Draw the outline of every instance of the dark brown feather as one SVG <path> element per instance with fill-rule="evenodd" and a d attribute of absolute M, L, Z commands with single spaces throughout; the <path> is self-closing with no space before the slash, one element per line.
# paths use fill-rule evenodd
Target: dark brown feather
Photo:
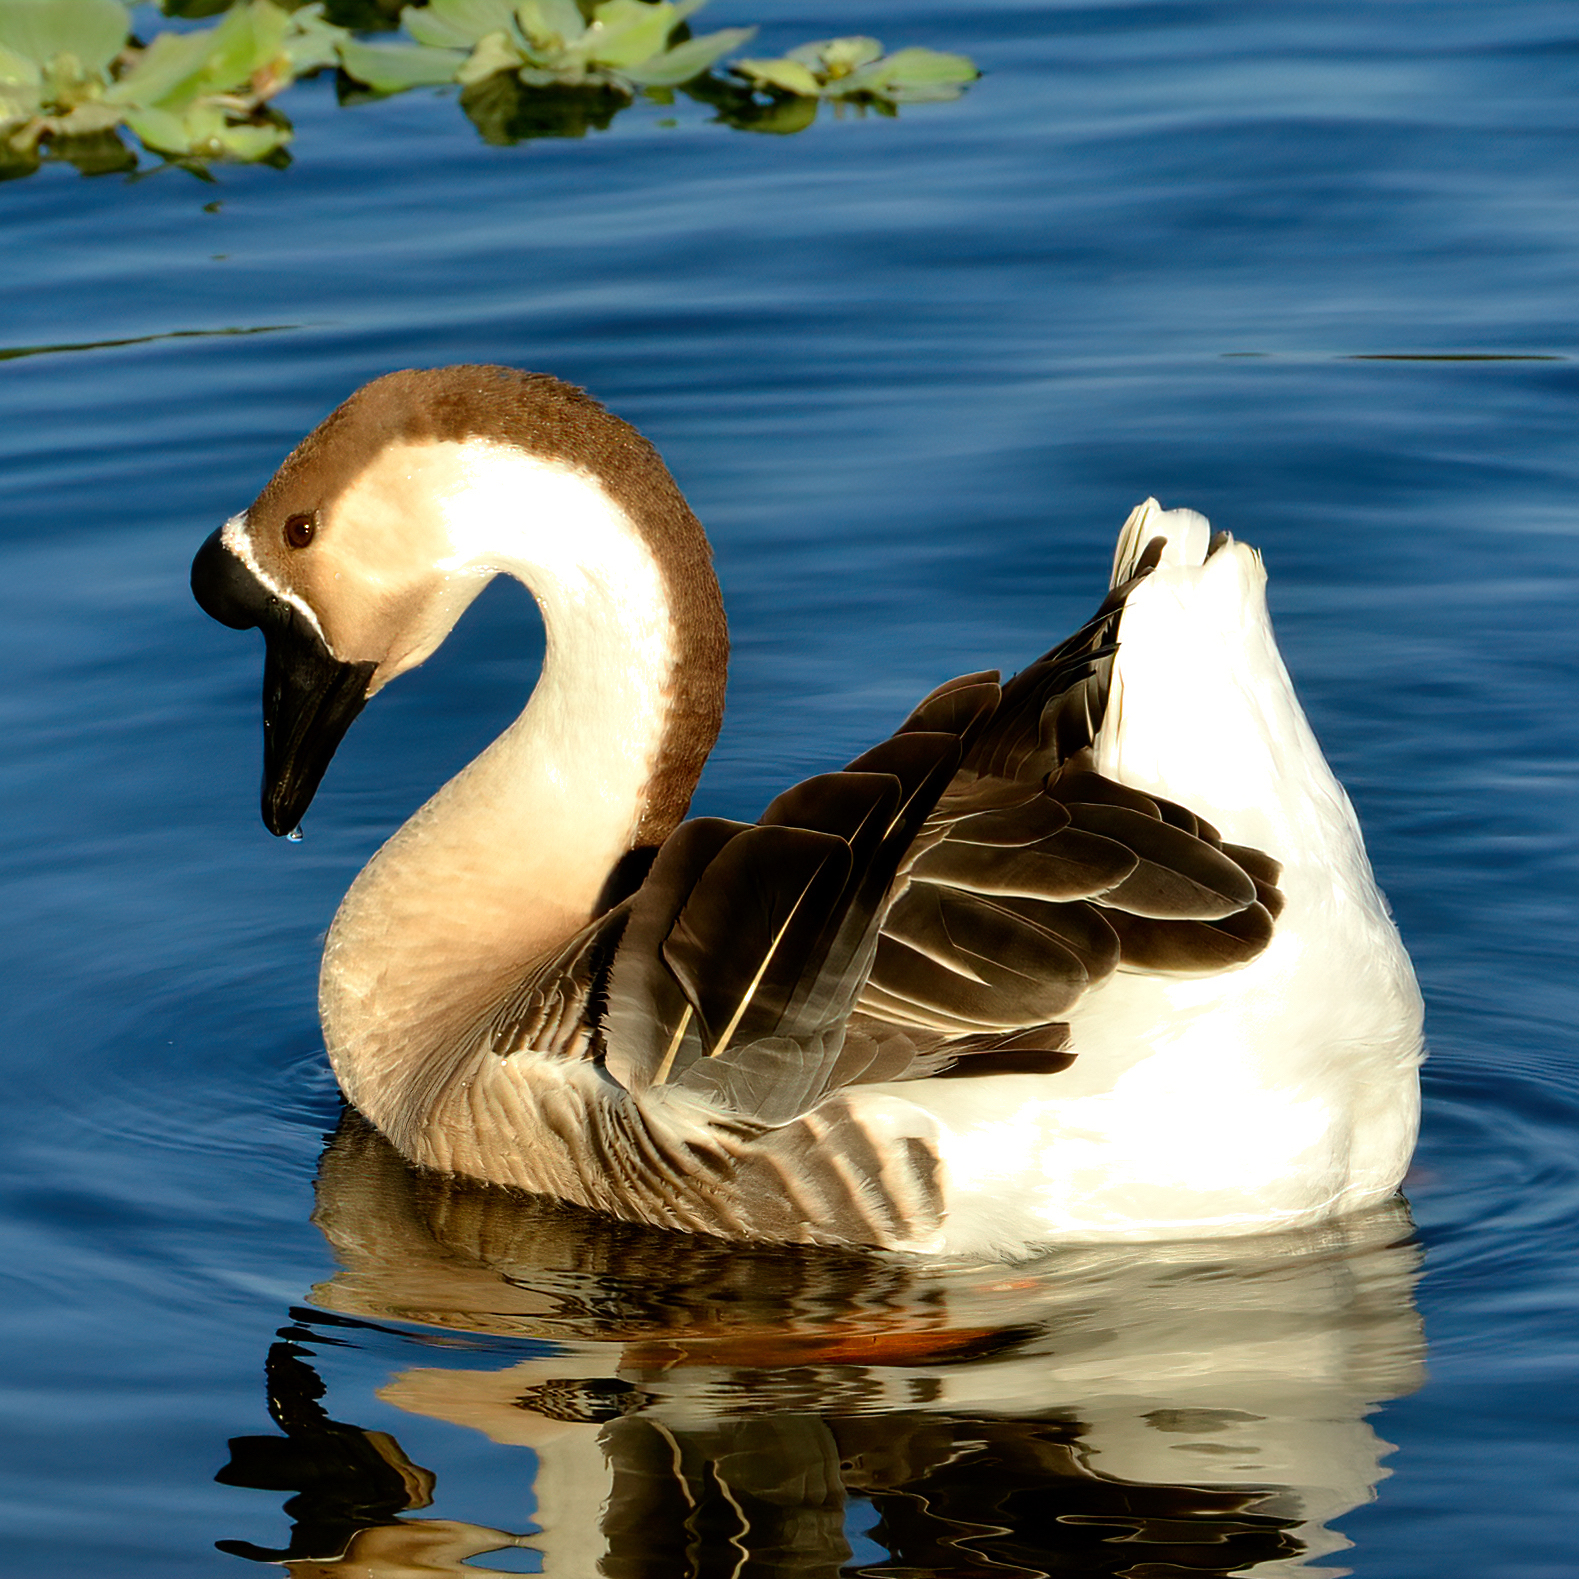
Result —
<path fill-rule="evenodd" d="M 1071 1046 L 1071 1032 L 1068 1024 L 1055 1022 L 1022 1030 L 965 1037 L 951 1041 L 947 1046 L 955 1061 L 937 1070 L 933 1078 L 971 1078 L 1005 1074 L 1048 1074 L 1060 1072 L 1074 1064 L 1076 1055 Z"/>
<path fill-rule="evenodd" d="M 972 769 L 962 768 L 948 788 L 938 806 L 938 816 L 945 822 L 965 815 L 992 810 L 1002 810 L 1025 805 L 1043 794 L 1042 782 L 1034 777 L 1026 779 L 1010 779 L 994 775 L 972 776 Z"/>
<path fill-rule="evenodd" d="M 1156 919 L 1113 910 L 1106 915 L 1118 936 L 1125 968 L 1174 975 L 1205 975 L 1246 963 L 1257 956 L 1270 942 L 1275 924 L 1265 907 L 1257 902 L 1232 916 L 1213 922 Z"/>
<path fill-rule="evenodd" d="M 896 818 L 912 829 L 918 829 L 956 774 L 962 753 L 960 738 L 947 732 L 911 731 L 891 736 L 847 764 L 845 773 L 890 773 L 904 786 Z"/>
<path fill-rule="evenodd" d="M 1108 920 L 1109 913 L 1095 902 L 1050 903 L 1022 898 L 1002 898 L 994 901 L 1003 911 L 1016 916 L 1025 924 L 1048 934 L 1080 959 L 1093 985 L 1106 978 L 1121 962 L 1118 936 Z"/>
<path fill-rule="evenodd" d="M 1254 878 L 1258 902 L 1267 912 L 1270 918 L 1275 921 L 1281 916 L 1286 904 L 1286 899 L 1281 889 Z"/>
<path fill-rule="evenodd" d="M 1093 743 L 1105 712 L 1120 615 L 1131 590 L 1154 566 L 1154 561 L 1144 564 L 1131 579 L 1112 589 L 1094 616 L 1069 637 L 1003 685 L 1003 698 L 995 715 L 976 738 L 964 765 L 976 775 L 1006 778 L 1042 778 Z"/>
<path fill-rule="evenodd" d="M 1275 887 L 1280 880 L 1282 872 L 1281 863 L 1257 849 L 1240 845 L 1224 843 L 1220 846 L 1224 853 L 1239 864 L 1257 883 Z"/>
<path fill-rule="evenodd" d="M 786 1210 L 867 1221 L 866 1235 L 886 1243 L 914 1213 L 883 1201 L 874 1178 L 785 1182 L 781 1169 L 831 1123 L 855 1152 L 870 1144 L 835 1098 L 842 1087 L 907 1079 L 1057 1072 L 1073 1059 L 1065 1016 L 1087 990 L 1120 968 L 1194 975 L 1242 963 L 1265 947 L 1280 900 L 1277 863 L 1258 852 L 1221 844 L 1215 829 L 1187 808 L 1114 782 L 1094 771 L 1092 745 L 1103 718 L 1123 601 L 1157 558 L 1152 544 L 1136 571 L 1073 636 L 1001 687 L 991 673 L 960 676 L 923 699 L 897 733 L 837 772 L 796 784 L 768 806 L 758 826 L 688 824 L 668 842 L 631 908 L 619 949 L 646 953 L 643 969 L 617 959 L 609 991 L 610 1074 L 651 1081 L 673 1044 L 662 1078 L 706 1096 L 711 1106 L 779 1136 L 770 1161 L 759 1134 L 739 1155 L 740 1165 L 808 1198 Z M 658 1028 L 637 1058 L 615 1052 L 639 1003 L 653 1007 Z"/>
<path fill-rule="evenodd" d="M 957 677 L 938 687 L 920 702 L 895 733 L 901 734 L 920 731 L 948 733 L 959 737 L 965 744 L 996 714 L 1002 694 L 998 670 Z"/>
<path fill-rule="evenodd" d="M 862 773 L 846 770 L 805 780 L 776 797 L 758 820 L 761 825 L 809 829 L 839 835 L 856 848 L 871 842 L 865 833 L 874 828 L 878 840 L 886 834 L 900 801 L 901 786 L 895 775 L 885 772 Z"/>
<path fill-rule="evenodd" d="M 1058 804 L 1077 803 L 1118 806 L 1138 812 L 1157 820 L 1162 820 L 1158 801 L 1139 791 L 1118 783 L 1076 763 L 1072 763 L 1048 782 L 1047 795 Z M 1090 752 L 1082 753 L 1082 760 L 1089 760 Z"/>
<path fill-rule="evenodd" d="M 662 947 L 664 961 L 697 1011 L 709 1056 L 736 1038 L 742 1043 L 777 1034 L 785 1012 L 803 980 L 807 952 L 851 875 L 851 847 L 836 835 L 800 828 L 758 826 L 744 830 L 724 846 L 697 882 Z"/>
<path fill-rule="evenodd" d="M 1049 933 L 985 897 L 918 883 L 896 902 L 886 922 L 870 981 L 879 990 L 966 1025 L 978 1027 L 1019 1027 L 1047 1022 L 1058 1018 L 1084 992 L 1090 977 L 1078 956 Z"/>
<path fill-rule="evenodd" d="M 1010 848 L 1024 848 L 1061 831 L 1069 825 L 1069 813 L 1061 803 L 1043 793 L 1009 807 L 968 812 L 948 822 L 946 837 L 950 843 Z M 952 796 L 941 802 L 936 816 L 939 820 L 953 812 Z"/>
<path fill-rule="evenodd" d="M 805 781 L 775 800 L 756 827 L 732 830 L 699 873 L 695 863 L 654 863 L 655 878 L 688 881 L 691 886 L 660 945 L 662 963 L 694 1013 L 701 1034 L 694 1054 L 688 1035 L 678 1043 L 683 1055 L 659 1064 L 659 1077 L 706 1095 L 714 1106 L 760 1124 L 777 1125 L 813 1108 L 847 1076 L 871 1064 L 877 1049 L 856 1047 L 843 1059 L 844 1028 L 869 970 L 894 874 L 938 794 L 956 770 L 961 746 L 956 736 L 925 730 L 882 743 L 848 771 Z M 894 1058 L 896 1072 L 911 1064 L 911 1054 Z M 658 925 L 672 901 L 652 913 Z"/>
<path fill-rule="evenodd" d="M 979 1055 L 963 1058 L 934 1075 L 938 1079 L 957 1079 L 1012 1074 L 1027 1074 L 1042 1075 L 1059 1073 L 1071 1067 L 1077 1059 L 1075 1053 L 1067 1050 L 1026 1049 L 983 1052 Z"/>
<path fill-rule="evenodd" d="M 1161 918 L 1216 920 L 1256 902 L 1255 884 L 1241 867 L 1215 847 L 1173 826 L 1125 807 L 1078 803 L 1069 807 L 1073 826 L 1118 842 L 1135 854 L 1138 865 L 1127 878 L 1101 895 L 1102 903 L 1140 915 Z"/>
<path fill-rule="evenodd" d="M 686 821 L 663 845 L 643 885 L 629 905 L 629 918 L 610 972 L 602 1024 L 605 1067 L 626 1089 L 641 1090 L 658 1077 L 667 1055 L 670 1067 L 664 1074 L 677 1073 L 705 1051 L 692 1006 L 661 956 L 663 944 L 701 875 L 722 849 L 751 825 L 715 818 Z M 682 1041 L 669 1052 L 678 1033 Z"/>
<path fill-rule="evenodd" d="M 939 793 L 956 772 L 960 754 L 960 739 L 944 732 L 912 731 L 864 754 L 837 778 L 862 779 L 869 775 L 891 775 L 898 789 L 885 831 L 874 817 L 864 819 L 858 831 L 851 831 L 852 875 L 850 886 L 841 894 L 813 951 L 808 954 L 800 988 L 792 998 L 784 1030 L 789 1035 L 822 1034 L 830 1024 L 845 1022 L 871 966 L 882 918 L 892 893 L 898 868 L 908 855 Z"/>
<path fill-rule="evenodd" d="M 1125 843 L 1075 826 L 1022 848 L 959 843 L 948 837 L 915 859 L 911 875 L 918 884 L 937 885 L 975 893 L 1057 900 L 1075 900 L 1116 891 L 1139 868 L 1139 858 Z"/>
<path fill-rule="evenodd" d="M 1115 782 L 1087 768 L 1076 771 L 1066 771 L 1049 783 L 1048 794 L 1063 802 L 1080 802 L 1127 807 L 1163 821 L 1215 846 L 1220 846 L 1221 838 L 1214 826 L 1187 808 L 1159 796 L 1151 796 Z"/>

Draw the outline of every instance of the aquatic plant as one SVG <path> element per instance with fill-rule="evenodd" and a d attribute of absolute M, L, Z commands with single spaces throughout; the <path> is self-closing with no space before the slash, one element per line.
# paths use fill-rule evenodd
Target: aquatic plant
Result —
<path fill-rule="evenodd" d="M 820 102 L 834 101 L 839 108 L 854 104 L 858 111 L 872 110 L 881 115 L 895 116 L 899 105 L 956 99 L 980 73 L 968 57 L 912 47 L 885 56 L 878 40 L 858 35 L 806 44 L 777 59 L 741 59 L 730 64 L 728 78 L 709 76 L 685 87 L 688 94 L 716 105 L 719 121 L 744 130 L 784 134 L 799 132 L 814 121 Z"/>
<path fill-rule="evenodd" d="M 578 136 L 602 127 L 640 95 L 668 103 L 677 89 L 716 108 L 718 122 L 743 129 L 791 133 L 811 123 L 822 100 L 850 102 L 892 115 L 898 105 L 955 98 L 978 72 L 966 57 L 910 47 L 886 56 L 873 38 L 849 37 L 808 44 L 778 59 L 744 59 L 725 69 L 719 62 L 751 40 L 757 29 L 736 26 L 693 37 L 687 23 L 706 0 L 437 0 L 401 9 L 402 41 L 369 43 L 326 18 L 323 0 L 291 9 L 290 0 L 237 0 L 214 26 L 160 30 L 147 45 L 132 35 L 124 0 L 0 0 L 0 177 L 29 173 L 46 157 L 71 162 L 86 174 L 136 168 L 137 154 L 121 138 L 129 130 L 146 149 L 201 172 L 209 161 L 283 161 L 292 126 L 273 103 L 297 78 L 326 68 L 339 71 L 343 102 L 435 85 L 459 84 L 462 107 L 487 141 L 505 143 L 538 136 Z M 188 18 L 213 9 L 213 0 L 165 0 L 166 10 Z M 365 22 L 379 15 L 363 8 L 351 19 Z"/>
<path fill-rule="evenodd" d="M 130 130 L 146 148 L 182 160 L 259 160 L 275 154 L 290 136 L 290 124 L 267 107 L 299 75 L 337 63 L 336 45 L 348 34 L 324 21 L 320 3 L 289 11 L 264 0 L 241 0 L 212 29 L 161 32 L 145 47 L 130 35 L 129 13 L 120 0 L 6 0 L 0 7 L 0 174 L 25 173 L 39 164 L 41 143 L 53 155 L 90 170 L 132 167 L 136 157 L 119 138 L 121 127 Z"/>
<path fill-rule="evenodd" d="M 804 45 L 775 60 L 743 59 L 732 63 L 731 71 L 773 95 L 836 100 L 865 100 L 891 106 L 907 103 L 936 102 L 954 99 L 980 74 L 968 57 L 912 47 L 885 56 L 878 40 L 853 35 Z"/>
<path fill-rule="evenodd" d="M 600 0 L 585 18 L 574 0 L 431 0 L 430 5 L 405 7 L 401 23 L 416 43 L 379 45 L 348 41 L 340 46 L 340 61 L 348 75 L 382 92 L 452 82 L 471 85 L 501 72 L 512 72 L 525 86 L 541 88 L 602 87 L 632 98 L 637 88 L 672 87 L 695 78 L 755 34 L 755 28 L 731 28 L 669 44 L 670 37 L 706 0 Z"/>

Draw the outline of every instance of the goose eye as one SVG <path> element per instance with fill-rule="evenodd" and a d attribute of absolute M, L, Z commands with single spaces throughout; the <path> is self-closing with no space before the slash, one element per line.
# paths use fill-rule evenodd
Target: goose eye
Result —
<path fill-rule="evenodd" d="M 298 513 L 287 517 L 284 523 L 283 532 L 286 543 L 293 549 L 303 549 L 313 541 L 318 523 L 316 513 Z"/>

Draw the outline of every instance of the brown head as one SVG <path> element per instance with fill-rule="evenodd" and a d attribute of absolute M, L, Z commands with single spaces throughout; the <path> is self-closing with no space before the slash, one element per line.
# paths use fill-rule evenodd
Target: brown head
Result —
<path fill-rule="evenodd" d="M 727 639 L 706 537 L 656 451 L 641 435 L 580 390 L 549 377 L 494 365 L 390 373 L 358 390 L 294 449 L 251 506 L 208 538 L 193 563 L 192 590 L 206 613 L 234 628 L 261 627 L 266 637 L 264 821 L 277 834 L 296 827 L 344 734 L 367 699 L 391 679 L 430 656 L 489 578 L 521 560 L 566 562 L 595 577 L 597 565 L 577 562 L 577 515 L 553 507 L 591 493 L 627 527 L 658 566 L 679 643 L 670 690 L 677 723 L 655 776 L 658 798 L 680 803 L 654 807 L 655 821 L 672 823 L 682 813 L 721 718 Z M 530 458 L 544 486 L 527 496 L 503 495 L 501 458 Z M 481 515 L 502 510 L 515 516 L 506 550 Z"/>

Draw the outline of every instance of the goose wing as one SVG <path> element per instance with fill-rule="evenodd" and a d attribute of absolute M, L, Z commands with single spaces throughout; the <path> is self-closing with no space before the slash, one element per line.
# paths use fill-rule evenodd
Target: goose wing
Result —
<path fill-rule="evenodd" d="M 494 1023 L 494 1048 L 594 1061 L 633 1101 L 589 1110 L 598 1152 L 637 1212 L 651 1196 L 652 1220 L 757 1238 L 824 1237 L 888 1245 L 923 1244 L 942 1219 L 937 1154 L 931 1135 L 881 1128 L 881 1106 L 851 1101 L 852 1088 L 899 1080 L 1056 1071 L 1071 1062 L 1066 1014 L 1081 995 L 1119 969 L 1204 974 L 1251 958 L 1267 944 L 1280 902 L 1274 860 L 1229 844 L 1189 809 L 1117 784 L 1093 771 L 1090 751 L 1106 707 L 1119 621 L 1127 595 L 1156 562 L 1149 551 L 1082 629 L 1004 685 L 994 673 L 963 676 L 931 693 L 893 736 L 845 767 L 786 790 L 754 825 L 709 817 L 686 822 L 659 849 L 639 888 L 540 963 Z"/>
<path fill-rule="evenodd" d="M 871 965 L 897 873 L 936 802 L 957 771 L 964 741 L 950 731 L 913 731 L 892 737 L 839 772 L 808 780 L 775 799 L 755 826 L 707 818 L 685 823 L 664 845 L 636 897 L 609 975 L 603 1029 L 605 1067 L 629 1091 L 669 1083 L 707 1094 L 729 1109 L 770 1125 L 807 1110 L 848 1078 L 844 1033 Z"/>
<path fill-rule="evenodd" d="M 1114 782 L 1093 771 L 1090 751 L 1105 714 L 1120 620 L 1128 595 L 1157 563 L 1158 539 L 1079 630 L 1005 684 L 992 672 L 958 677 L 928 695 L 894 735 L 841 770 L 800 783 L 775 799 L 755 825 L 709 817 L 686 822 L 662 845 L 639 888 L 538 964 L 494 1021 L 493 1044 L 503 1054 L 525 1048 L 599 1060 L 626 1091 L 678 1084 L 757 1124 L 783 1124 L 848 1084 L 1062 1069 L 1070 1060 L 1066 1015 L 1085 993 L 1120 969 L 1204 975 L 1250 960 L 1267 945 L 1282 903 L 1275 860 L 1231 843 L 1190 809 Z"/>
<path fill-rule="evenodd" d="M 1057 1069 L 1070 1060 L 1065 1015 L 1086 992 L 1120 969 L 1201 975 L 1245 962 L 1265 948 L 1281 905 L 1277 863 L 1263 853 L 1224 843 L 1215 827 L 1180 805 L 1121 786 L 1092 770 L 1092 747 L 1105 715 L 1122 613 L 1130 593 L 1155 567 L 1163 545 L 1158 538 L 1139 553 L 1097 612 L 1078 631 L 1004 685 L 998 701 L 970 738 L 958 771 L 920 830 L 881 928 L 872 970 L 857 1002 L 862 1015 L 935 1038 L 931 1062 L 943 1051 L 956 1060 L 943 1072 L 956 1077 Z M 966 698 L 983 695 L 995 676 L 975 675 L 946 683 L 921 703 L 902 728 L 933 729 L 958 716 Z"/>
<path fill-rule="evenodd" d="M 1280 903 L 1272 859 L 1229 844 L 1190 810 L 1110 781 L 1091 769 L 1091 748 L 1106 708 L 1120 619 L 1129 594 L 1157 563 L 1158 539 L 1080 630 L 1004 685 L 991 672 L 962 676 L 933 691 L 890 738 L 845 767 L 785 791 L 754 825 L 705 818 L 685 824 L 666 842 L 633 903 L 608 975 L 602 1046 L 607 1071 L 629 1091 L 670 1084 L 705 1093 L 722 1108 L 765 1124 L 783 1124 L 846 1085 L 931 1076 L 1055 1070 L 1069 1063 L 1066 1014 L 1084 993 L 1120 968 L 1201 975 L 1250 959 L 1267 944 Z"/>
<path fill-rule="evenodd" d="M 584 1201 L 658 1224 L 743 1238 L 922 1247 L 939 1229 L 943 1207 L 936 1150 L 929 1134 L 878 1131 L 839 1092 L 882 1054 L 896 1068 L 912 1064 L 920 1037 L 876 1025 L 860 1032 L 851 1026 L 856 996 L 869 973 L 896 873 L 962 758 L 962 737 L 946 731 L 913 731 L 886 741 L 845 770 L 799 784 L 772 804 L 757 825 L 702 818 L 683 824 L 660 848 L 640 888 L 537 965 L 492 1021 L 490 1043 L 529 1084 L 550 1062 L 581 1064 L 549 1075 L 540 1114 L 573 1159 Z"/>

